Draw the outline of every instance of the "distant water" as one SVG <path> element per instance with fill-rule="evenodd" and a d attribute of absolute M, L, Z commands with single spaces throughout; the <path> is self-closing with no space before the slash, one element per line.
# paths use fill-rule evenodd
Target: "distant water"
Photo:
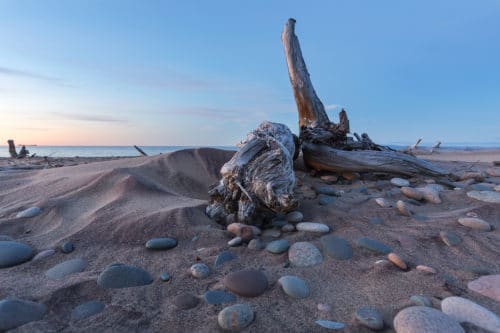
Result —
<path fill-rule="evenodd" d="M 140 156 L 139 152 L 132 146 L 26 146 L 30 155 L 35 154 L 40 157 L 46 156 L 53 157 L 73 157 L 77 156 L 82 157 L 125 157 Z M 167 153 L 184 149 L 195 148 L 199 148 L 199 146 L 139 146 L 147 155 L 157 155 L 163 153 Z M 0 146 L 0 157 L 9 157 L 8 146 Z M 236 147 L 232 146 L 213 146 L 209 148 L 215 148 L 229 150 L 236 150 Z M 17 147 L 18 152 L 21 147 Z"/>

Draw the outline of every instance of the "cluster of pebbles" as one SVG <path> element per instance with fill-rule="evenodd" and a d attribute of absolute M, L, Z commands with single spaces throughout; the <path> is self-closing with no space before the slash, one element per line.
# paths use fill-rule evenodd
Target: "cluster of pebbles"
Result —
<path fill-rule="evenodd" d="M 227 233 L 233 236 L 228 242 L 228 247 L 247 246 L 249 251 L 266 251 L 269 256 L 287 254 L 287 265 L 294 267 L 312 267 L 322 264 L 325 259 L 350 260 L 356 251 L 366 251 L 385 257 L 374 262 L 374 267 L 392 265 L 403 272 L 414 268 L 426 274 L 438 274 L 437 269 L 423 264 L 410 267 L 403 254 L 394 252 L 391 247 L 376 239 L 365 237 L 348 240 L 334 234 L 328 225 L 316 222 L 304 221 L 304 215 L 298 210 L 279 217 L 271 223 L 271 229 L 262 230 L 258 227 L 239 223 L 232 223 L 227 226 Z M 356 323 L 368 329 L 377 330 L 392 327 L 399 333 L 432 332 L 450 333 L 465 332 L 460 323 L 469 323 L 491 332 L 500 332 L 500 318 L 490 310 L 466 298 L 454 296 L 444 298 L 437 309 L 432 299 L 423 295 L 413 295 L 409 300 L 410 306 L 399 311 L 392 322 L 385 321 L 380 311 L 369 305 L 360 307 L 353 313 Z M 237 302 L 242 298 L 264 297 L 272 287 L 265 273 L 257 269 L 244 269 L 231 272 L 224 276 L 217 275 L 221 283 L 218 289 L 208 290 L 201 298 L 188 292 L 179 294 L 172 301 L 178 309 L 187 310 L 198 306 L 202 301 L 210 305 L 228 305 L 219 312 L 217 319 L 220 329 L 239 332 L 251 324 L 257 314 L 249 303 Z M 40 320 L 48 313 L 45 305 L 25 299 L 5 298 L 0 301 L 0 331 L 12 329 L 32 321 Z M 96 281 L 98 286 L 108 289 L 127 288 L 151 284 L 155 279 L 145 268 L 113 262 L 101 272 Z M 35 250 L 30 246 L 0 234 L 0 269 L 22 264 L 30 260 L 42 260 L 54 254 L 54 249 L 42 251 L 35 255 Z M 389 183 L 411 202 L 418 202 L 438 205 L 442 202 L 441 193 L 448 189 L 431 181 L 421 186 L 412 187 L 409 180 L 401 178 L 392 178 Z M 464 174 L 453 190 L 466 190 L 469 197 L 487 202 L 500 203 L 500 186 L 484 181 L 488 175 L 470 172 Z M 311 297 L 308 282 L 299 276 L 289 274 L 279 277 L 276 284 L 282 291 L 285 297 L 295 300 Z M 207 263 L 194 262 L 188 271 L 193 279 L 202 280 L 217 274 L 217 268 L 237 257 L 228 249 L 218 254 L 212 269 Z M 500 302 L 500 274 L 484 276 L 469 282 L 468 286 L 470 290 Z M 82 258 L 74 258 L 60 263 L 46 271 L 45 276 L 53 280 L 62 280 L 71 275 L 85 270 L 89 264 Z M 106 308 L 106 304 L 97 299 L 77 305 L 71 313 L 72 320 L 81 320 L 98 314 Z M 457 219 L 457 224 L 478 232 L 488 232 L 493 229 L 490 223 L 473 214 L 467 214 Z M 406 200 L 399 200 L 395 203 L 384 197 L 378 197 L 373 199 L 383 209 L 396 209 L 402 216 L 417 217 Z M 149 239 L 145 244 L 146 249 L 152 251 L 167 251 L 178 246 L 177 240 L 169 237 Z M 344 193 L 329 186 L 314 187 L 320 205 L 328 205 Z M 291 242 L 282 237 L 292 232 L 300 232 L 319 239 L 320 249 L 310 241 Z M 348 324 L 331 319 L 317 318 L 314 322 L 321 328 L 336 330 L 345 328 Z M 461 241 L 460 236 L 450 230 L 442 230 L 439 235 L 442 241 L 449 247 L 457 246 Z M 37 207 L 31 207 L 17 214 L 17 218 L 33 218 L 43 211 Z M 75 251 L 75 246 L 70 240 L 62 244 L 60 251 L 66 254 Z M 332 305 L 318 302 L 317 307 L 319 312 L 328 313 Z M 320 177 L 327 184 L 332 184 L 338 179 L 335 175 Z M 169 281 L 173 275 L 163 271 L 158 278 L 163 281 Z M 488 170 L 490 177 L 500 177 L 498 168 Z M 265 242 L 269 237 L 274 240 Z"/>

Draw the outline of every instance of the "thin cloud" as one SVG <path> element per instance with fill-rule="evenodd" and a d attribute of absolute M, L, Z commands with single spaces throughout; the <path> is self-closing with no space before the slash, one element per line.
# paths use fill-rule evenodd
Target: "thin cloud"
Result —
<path fill-rule="evenodd" d="M 64 118 L 65 119 L 81 121 L 100 122 L 107 122 L 124 123 L 128 121 L 125 119 L 118 118 L 106 116 L 96 115 L 73 114 L 69 114 L 57 112 L 53 112 L 52 114 L 60 118 Z"/>
<path fill-rule="evenodd" d="M 60 78 L 41 74 L 29 71 L 20 70 L 6 67 L 0 67 L 0 75 L 19 77 L 24 78 L 36 80 L 43 81 L 62 86 L 71 86 L 65 82 Z"/>
<path fill-rule="evenodd" d="M 44 128 L 28 127 L 22 127 L 20 128 L 16 128 L 16 130 L 25 131 L 47 131 L 50 129 L 48 128 Z"/>

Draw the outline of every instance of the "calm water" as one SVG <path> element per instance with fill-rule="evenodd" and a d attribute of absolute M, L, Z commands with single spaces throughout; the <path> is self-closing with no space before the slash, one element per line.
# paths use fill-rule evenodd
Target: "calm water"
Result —
<path fill-rule="evenodd" d="M 35 153 L 36 155 L 41 157 L 45 156 L 56 157 L 73 157 L 77 156 L 82 157 L 95 157 L 126 156 L 140 156 L 139 152 L 132 146 L 25 146 L 29 151 L 30 155 Z M 149 155 L 157 155 L 161 153 L 167 153 L 183 149 L 192 148 L 198 148 L 195 146 L 139 146 L 143 151 Z M 0 157 L 9 157 L 8 146 L 0 146 Z M 229 150 L 235 150 L 237 147 L 227 146 L 210 147 Z M 21 147 L 17 147 L 18 152 Z"/>

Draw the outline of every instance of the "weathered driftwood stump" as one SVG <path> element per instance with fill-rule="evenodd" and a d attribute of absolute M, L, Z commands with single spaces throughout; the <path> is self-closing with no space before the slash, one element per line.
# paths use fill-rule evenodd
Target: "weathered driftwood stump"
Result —
<path fill-rule="evenodd" d="M 240 149 L 221 169 L 221 181 L 209 189 L 210 200 L 206 210 L 208 216 L 220 222 L 226 222 L 230 214 L 237 221 L 249 224 L 260 224 L 262 217 L 271 216 L 277 213 L 285 213 L 297 207 L 297 201 L 292 197 L 295 184 L 295 177 L 293 169 L 293 159 L 296 149 L 293 135 L 286 125 L 268 122 L 263 122 L 257 129 L 249 133 L 246 139 L 239 144 Z"/>
<path fill-rule="evenodd" d="M 12 159 L 13 158 L 17 158 L 18 156 L 14 142 L 14 140 L 7 140 L 9 148 L 9 153 Z"/>
<path fill-rule="evenodd" d="M 311 81 L 303 58 L 298 39 L 295 33 L 295 19 L 289 19 L 285 25 L 282 37 L 288 68 L 289 76 L 298 111 L 301 145 L 305 164 L 314 169 L 338 172 L 346 171 L 359 172 L 382 172 L 409 175 L 421 174 L 432 176 L 440 176 L 447 175 L 446 171 L 428 162 L 407 154 L 400 153 L 389 148 L 375 144 L 365 132 L 360 136 L 354 133 L 356 140 L 347 136 L 350 130 L 347 114 L 343 109 L 339 116 L 340 122 L 336 124 L 330 121 L 323 104 L 316 94 Z"/>

